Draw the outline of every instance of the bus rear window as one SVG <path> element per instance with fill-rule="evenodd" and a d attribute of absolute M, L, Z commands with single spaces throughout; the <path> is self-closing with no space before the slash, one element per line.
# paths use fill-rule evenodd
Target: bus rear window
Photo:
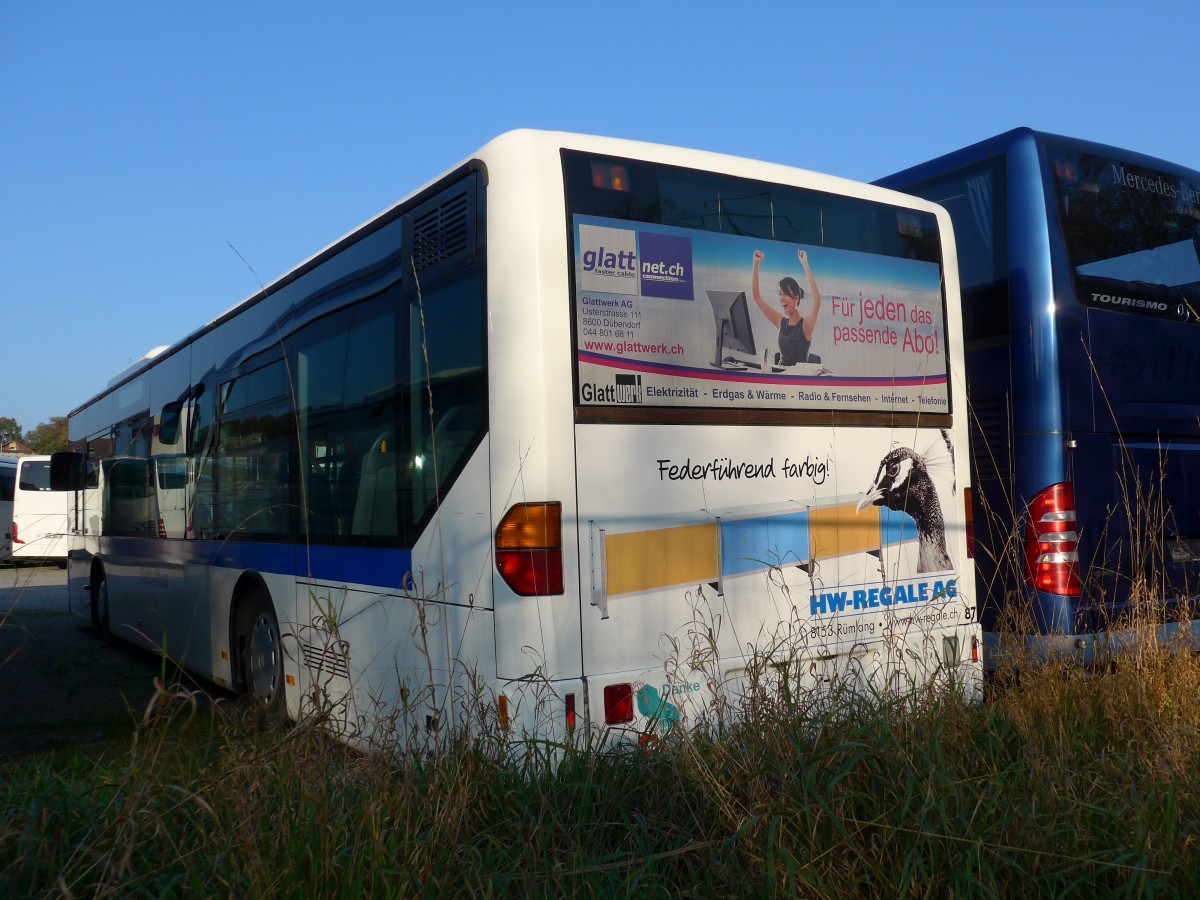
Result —
<path fill-rule="evenodd" d="M 1059 217 L 1080 303 L 1091 307 L 1193 322 L 1200 321 L 1200 203 L 1200 175 L 1184 171 L 1174 172 L 1160 171 L 1120 160 L 1083 152 L 1070 145 L 1049 142 L 1047 148 Z"/>
<path fill-rule="evenodd" d="M 940 231 L 931 212 L 843 194 L 643 162 L 563 152 L 573 270 L 577 405 L 622 410 L 644 407 L 716 409 L 740 416 L 748 410 L 950 413 Z"/>
<path fill-rule="evenodd" d="M 47 459 L 40 461 L 27 461 L 22 463 L 19 468 L 18 485 L 20 491 L 50 491 L 50 463 Z"/>

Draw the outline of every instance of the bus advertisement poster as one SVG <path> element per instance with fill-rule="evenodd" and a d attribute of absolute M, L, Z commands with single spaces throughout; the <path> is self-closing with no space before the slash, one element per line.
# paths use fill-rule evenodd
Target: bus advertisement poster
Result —
<path fill-rule="evenodd" d="M 574 218 L 574 291 L 579 400 L 584 405 L 620 405 L 818 409 L 900 412 L 948 412 L 946 328 L 940 269 L 938 264 L 865 252 L 579 215 Z"/>

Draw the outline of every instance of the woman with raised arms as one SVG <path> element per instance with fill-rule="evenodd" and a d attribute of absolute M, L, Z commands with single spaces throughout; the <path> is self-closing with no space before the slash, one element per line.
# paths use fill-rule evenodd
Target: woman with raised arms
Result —
<path fill-rule="evenodd" d="M 806 251 L 798 248 L 797 254 L 806 276 L 812 297 L 811 308 L 807 316 L 802 317 L 799 310 L 799 301 L 804 298 L 805 292 L 793 277 L 785 277 L 778 283 L 780 310 L 770 305 L 764 300 L 760 288 L 760 265 L 765 256 L 761 249 L 754 252 L 752 270 L 752 297 L 764 316 L 779 330 L 779 364 L 786 366 L 807 362 L 810 348 L 821 306 L 821 297 L 809 264 Z"/>

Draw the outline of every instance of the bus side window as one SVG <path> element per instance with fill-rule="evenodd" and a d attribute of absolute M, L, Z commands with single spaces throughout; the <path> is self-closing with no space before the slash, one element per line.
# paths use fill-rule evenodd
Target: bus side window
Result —
<path fill-rule="evenodd" d="M 472 399 L 435 411 L 436 421 L 433 429 L 426 439 L 422 451 L 417 457 L 421 462 L 420 468 L 414 471 L 414 495 L 417 508 L 426 508 L 440 498 L 438 493 L 482 431 L 486 420 L 486 406 L 482 398 Z"/>
<path fill-rule="evenodd" d="M 292 538 L 295 533 L 296 489 L 289 461 L 294 416 L 285 362 L 281 359 L 242 374 L 221 386 L 221 409 L 213 452 L 214 529 L 225 537 L 241 539 Z"/>
<path fill-rule="evenodd" d="M 357 500 L 354 507 L 351 533 L 355 535 L 385 536 L 397 534 L 397 479 L 396 448 L 390 441 L 390 432 L 386 431 L 376 439 L 363 459 L 358 482 Z"/>
<path fill-rule="evenodd" d="M 103 533 L 103 525 L 102 516 L 104 504 L 103 480 L 104 468 L 112 453 L 113 445 L 111 437 L 96 436 L 89 440 L 86 447 L 87 459 L 85 473 L 85 489 L 83 495 L 82 513 L 84 534 L 98 536 Z"/>
<path fill-rule="evenodd" d="M 104 533 L 108 535 L 152 537 L 156 535 L 152 483 L 148 460 L 143 457 L 125 457 L 112 460 L 105 481 L 106 514 L 104 522 Z"/>
<path fill-rule="evenodd" d="M 153 432 L 153 418 L 147 410 L 118 423 L 114 431 L 112 451 L 107 461 L 102 486 L 102 533 L 106 535 L 129 536 L 157 536 L 157 513 L 156 498 L 149 463 L 149 457 Z"/>
<path fill-rule="evenodd" d="M 397 462 L 402 441 L 397 439 L 397 318 L 395 309 L 399 301 L 399 286 L 392 285 L 369 299 L 307 324 L 295 333 L 294 346 L 301 465 L 307 468 L 306 512 L 309 538 L 322 544 L 395 544 L 400 535 L 397 494 Z"/>
<path fill-rule="evenodd" d="M 158 434 L 158 442 L 165 446 L 174 446 L 178 442 L 181 432 L 180 426 L 181 422 L 184 400 L 181 399 L 165 404 L 160 412 Z"/>
<path fill-rule="evenodd" d="M 411 500 L 408 522 L 415 527 L 432 513 L 465 460 L 466 453 L 478 443 L 487 429 L 487 389 L 485 367 L 483 283 L 478 272 L 470 271 L 447 279 L 409 302 L 409 366 L 411 441 Z"/>

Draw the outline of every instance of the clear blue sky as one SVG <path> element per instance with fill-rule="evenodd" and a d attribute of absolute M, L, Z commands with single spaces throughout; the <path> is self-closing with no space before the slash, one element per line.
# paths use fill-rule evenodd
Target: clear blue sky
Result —
<path fill-rule="evenodd" d="M 587 132 L 718 150 L 868 180 L 1020 125 L 1112 143 L 1200 168 L 1197 50 L 1200 5 L 1193 0 L 1100 0 L 1086 5 L 1027 0 L 982 4 L 953 0 L 918 2 L 529 2 L 167 2 L 0 0 L 0 416 L 14 416 L 26 430 L 89 399 L 116 372 L 156 345 L 172 343 L 252 293 L 260 280 L 271 280 L 505 130 L 528 127 Z"/>

